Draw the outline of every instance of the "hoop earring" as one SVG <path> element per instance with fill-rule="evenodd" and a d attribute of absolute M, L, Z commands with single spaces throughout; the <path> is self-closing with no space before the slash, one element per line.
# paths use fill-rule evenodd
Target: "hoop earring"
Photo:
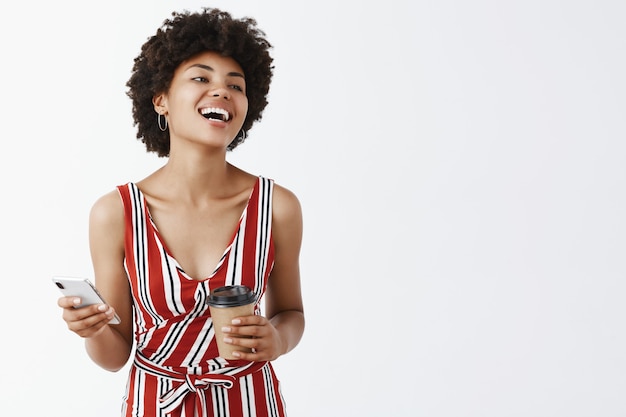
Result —
<path fill-rule="evenodd" d="M 158 115 L 157 113 L 157 121 L 159 129 L 163 132 L 164 132 L 167 130 L 168 126 L 167 118 L 163 115 L 159 113 Z M 163 127 L 161 120 L 162 115 L 165 122 Z"/>
<path fill-rule="evenodd" d="M 239 139 L 240 142 L 242 142 L 246 139 L 247 135 L 246 131 L 242 129 L 240 132 L 241 133 L 237 135 L 236 139 Z"/>

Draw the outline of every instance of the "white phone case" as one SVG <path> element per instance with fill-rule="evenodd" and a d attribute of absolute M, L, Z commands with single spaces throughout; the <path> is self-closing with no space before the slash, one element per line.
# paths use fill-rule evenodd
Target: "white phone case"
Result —
<path fill-rule="evenodd" d="M 82 278 L 59 276 L 54 276 L 52 279 L 64 296 L 75 296 L 81 298 L 81 304 L 75 307 L 77 308 L 89 305 L 98 304 L 106 304 L 106 303 L 90 280 Z M 116 314 L 109 323 L 112 324 L 120 324 L 120 319 Z"/>

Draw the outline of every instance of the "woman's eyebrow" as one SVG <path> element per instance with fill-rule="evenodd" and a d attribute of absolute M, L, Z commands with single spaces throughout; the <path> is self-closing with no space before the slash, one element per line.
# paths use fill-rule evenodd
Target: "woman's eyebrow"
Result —
<path fill-rule="evenodd" d="M 206 70 L 209 71 L 214 72 L 213 68 L 207 65 L 203 64 L 194 64 L 188 67 L 188 69 L 195 67 L 201 68 Z M 245 79 L 244 75 L 241 73 L 233 71 L 234 72 L 230 72 L 226 75 L 231 76 L 240 77 Z"/>

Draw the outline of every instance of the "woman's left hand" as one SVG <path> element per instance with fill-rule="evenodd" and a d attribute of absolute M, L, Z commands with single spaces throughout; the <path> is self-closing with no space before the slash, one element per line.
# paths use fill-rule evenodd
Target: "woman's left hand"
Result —
<path fill-rule="evenodd" d="M 235 351 L 233 354 L 239 359 L 253 361 L 271 361 L 277 358 L 283 354 L 282 342 L 279 332 L 270 322 L 267 318 L 259 315 L 251 315 L 233 319 L 232 324 L 227 327 L 223 327 L 224 337 L 225 342 L 233 345 L 251 349 L 253 352 Z"/>

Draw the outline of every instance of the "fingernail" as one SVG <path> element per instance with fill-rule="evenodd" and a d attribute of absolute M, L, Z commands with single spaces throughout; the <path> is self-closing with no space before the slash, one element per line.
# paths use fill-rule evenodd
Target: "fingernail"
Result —
<path fill-rule="evenodd" d="M 107 306 L 103 304 L 103 305 L 98 306 L 98 310 L 102 312 L 103 312 L 107 310 Z"/>
<path fill-rule="evenodd" d="M 239 319 L 234 319 L 230 322 L 235 325 L 241 324 L 241 320 Z"/>
<path fill-rule="evenodd" d="M 232 343 L 232 339 L 227 337 L 226 337 L 223 339 L 225 343 Z"/>
<path fill-rule="evenodd" d="M 232 355 L 236 357 L 240 357 L 240 353 L 236 351 L 235 351 L 231 353 L 233 354 Z"/>
<path fill-rule="evenodd" d="M 221 331 L 222 330 L 224 332 L 231 332 L 231 328 L 229 327 L 222 327 Z"/>
<path fill-rule="evenodd" d="M 81 303 L 81 299 L 79 298 L 74 298 L 72 301 L 74 305 L 79 305 Z"/>

